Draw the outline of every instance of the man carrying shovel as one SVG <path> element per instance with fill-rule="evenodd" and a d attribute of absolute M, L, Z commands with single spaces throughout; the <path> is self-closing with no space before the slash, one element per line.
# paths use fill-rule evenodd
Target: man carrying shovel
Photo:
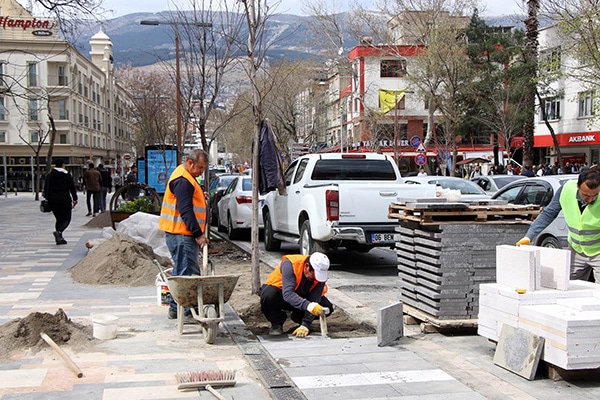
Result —
<path fill-rule="evenodd" d="M 309 256 L 301 255 L 284 255 L 279 265 L 267 278 L 266 283 L 261 286 L 261 308 L 264 315 L 271 323 L 270 335 L 283 335 L 283 325 L 287 317 L 286 311 L 292 311 L 291 319 L 300 325 L 291 333 L 298 337 L 306 337 L 310 332 L 309 328 L 316 316 L 329 315 L 333 312 L 333 304 L 324 296 L 327 291 L 326 281 L 330 262 L 326 255 L 322 253 L 316 252 Z"/>

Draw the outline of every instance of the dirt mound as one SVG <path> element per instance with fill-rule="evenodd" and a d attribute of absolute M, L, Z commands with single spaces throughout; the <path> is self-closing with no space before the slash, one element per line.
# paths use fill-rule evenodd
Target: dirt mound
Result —
<path fill-rule="evenodd" d="M 140 242 L 127 235 L 121 233 L 117 233 L 102 243 L 79 262 L 69 270 L 73 279 L 78 282 L 87 284 L 100 285 L 127 286 L 149 286 L 154 284 L 158 269 L 152 260 L 157 259 L 164 268 L 169 268 L 173 265 L 169 259 L 156 255 L 150 246 Z"/>
<path fill-rule="evenodd" d="M 35 353 L 45 348 L 49 347 L 41 338 L 40 333 L 44 332 L 60 346 L 67 345 L 79 349 L 85 348 L 92 344 L 92 328 L 71 321 L 61 308 L 54 315 L 47 313 L 41 313 L 37 312 L 30 314 L 24 318 L 18 318 L 8 322 L 0 326 L 0 361 L 6 361 L 10 360 L 11 355 L 18 351 L 29 350 Z"/>

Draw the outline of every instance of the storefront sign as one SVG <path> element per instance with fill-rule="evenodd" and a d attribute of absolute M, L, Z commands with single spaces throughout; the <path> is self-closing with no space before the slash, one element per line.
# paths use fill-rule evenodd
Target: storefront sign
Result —
<path fill-rule="evenodd" d="M 572 146 L 589 145 L 600 144 L 600 132 L 588 132 L 584 133 L 558 134 L 556 136 L 559 146 Z M 554 144 L 551 135 L 546 135 L 542 136 L 534 136 L 534 147 L 552 147 Z"/>
<path fill-rule="evenodd" d="M 27 19 L 18 19 L 12 18 L 8 16 L 0 16 L 0 27 L 3 29 L 20 28 L 24 30 L 30 29 L 41 30 L 45 30 L 47 31 L 55 28 L 56 24 L 54 21 L 48 20 L 44 20 L 35 18 Z"/>

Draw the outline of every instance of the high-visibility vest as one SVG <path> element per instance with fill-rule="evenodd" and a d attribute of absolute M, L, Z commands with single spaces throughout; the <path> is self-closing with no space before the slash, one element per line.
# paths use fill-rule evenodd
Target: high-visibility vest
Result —
<path fill-rule="evenodd" d="M 206 220 L 206 204 L 204 195 L 200 186 L 194 177 L 180 164 L 172 173 L 166 186 L 166 190 L 164 195 L 159 222 L 159 229 L 166 232 L 174 234 L 181 234 L 189 236 L 193 236 L 185 224 L 176 206 L 177 201 L 175 196 L 170 189 L 170 183 L 176 179 L 182 177 L 189 181 L 194 186 L 193 200 L 193 208 L 196 219 L 204 232 Z"/>
<path fill-rule="evenodd" d="M 600 201 L 598 200 L 591 204 L 588 204 L 582 212 L 580 211 L 579 202 L 576 196 L 578 188 L 576 179 L 564 183 L 560 198 L 560 203 L 568 229 L 568 241 L 572 249 L 577 253 L 592 257 L 600 254 Z"/>
<path fill-rule="evenodd" d="M 297 254 L 298 255 L 289 255 L 283 256 L 281 261 L 277 267 L 270 273 L 266 280 L 266 284 L 283 289 L 281 268 L 281 264 L 287 259 L 292 263 L 292 265 L 296 279 L 295 291 L 299 286 L 304 275 L 304 266 L 306 262 L 310 256 Z M 311 292 L 319 282 L 315 279 L 309 290 Z M 324 285 L 322 296 L 327 292 L 327 285 Z"/>

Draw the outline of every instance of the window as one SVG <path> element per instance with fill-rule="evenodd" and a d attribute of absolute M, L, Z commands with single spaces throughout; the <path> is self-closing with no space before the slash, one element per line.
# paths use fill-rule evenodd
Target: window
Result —
<path fill-rule="evenodd" d="M 37 77 L 37 64 L 32 62 L 27 64 L 27 69 L 28 85 L 29 87 L 33 87 L 38 86 Z"/>
<path fill-rule="evenodd" d="M 68 119 L 68 115 L 66 107 L 66 100 L 64 99 L 60 99 L 62 100 L 58 100 L 58 119 L 62 120 L 66 120 Z"/>
<path fill-rule="evenodd" d="M 38 99 L 29 99 L 29 121 L 37 121 L 38 119 Z"/>
<path fill-rule="evenodd" d="M 540 69 L 541 69 L 547 72 L 559 72 L 561 65 L 561 52 L 560 48 L 556 48 L 541 52 L 541 65 Z"/>
<path fill-rule="evenodd" d="M 380 77 L 400 77 L 406 75 L 406 60 L 382 60 L 380 66 Z"/>
<path fill-rule="evenodd" d="M 4 131 L 0 131 L 0 143 L 5 143 L 6 141 L 6 132 Z"/>
<path fill-rule="evenodd" d="M 2 96 L 0 96 L 0 120 L 5 120 L 6 118 L 6 114 L 4 102 L 4 97 Z"/>
<path fill-rule="evenodd" d="M 31 131 L 30 134 L 30 143 L 38 143 L 40 139 L 38 131 Z"/>
<path fill-rule="evenodd" d="M 67 135 L 65 134 L 60 134 L 59 137 L 59 144 L 67 144 Z"/>
<path fill-rule="evenodd" d="M 58 66 L 58 85 L 61 86 L 67 86 L 68 84 L 67 76 L 65 74 L 65 66 Z"/>
<path fill-rule="evenodd" d="M 546 116 L 548 120 L 554 120 L 559 119 L 561 118 L 560 109 L 560 99 L 556 98 L 551 98 L 553 99 L 546 99 L 544 103 L 545 110 Z M 543 115 L 540 115 L 540 120 L 543 120 Z"/>
<path fill-rule="evenodd" d="M 594 107 L 593 105 L 594 101 L 594 97 L 592 92 L 583 92 L 579 94 L 578 113 L 578 117 L 589 117 L 594 115 Z"/>

